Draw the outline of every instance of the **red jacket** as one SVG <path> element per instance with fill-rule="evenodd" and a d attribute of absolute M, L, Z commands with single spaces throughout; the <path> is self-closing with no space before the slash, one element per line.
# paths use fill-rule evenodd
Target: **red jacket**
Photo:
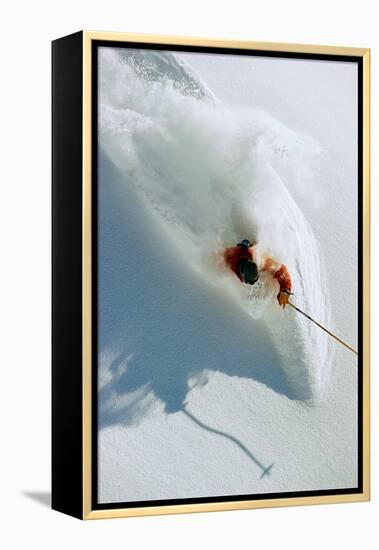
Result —
<path fill-rule="evenodd" d="M 258 265 L 259 270 L 271 273 L 272 275 L 279 283 L 280 291 L 285 290 L 291 292 L 292 288 L 291 276 L 290 275 L 287 267 L 283 264 L 278 263 L 272 258 L 268 256 L 262 256 L 261 265 Z M 256 252 L 254 247 L 246 248 L 236 246 L 225 249 L 224 254 L 224 260 L 227 266 L 241 279 L 238 273 L 238 262 L 243 258 L 256 261 Z"/>

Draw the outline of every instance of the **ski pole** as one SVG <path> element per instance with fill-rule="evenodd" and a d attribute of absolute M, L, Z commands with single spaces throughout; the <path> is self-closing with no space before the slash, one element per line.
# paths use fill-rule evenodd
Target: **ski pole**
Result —
<path fill-rule="evenodd" d="M 358 356 L 358 352 L 352 347 L 344 341 L 338 337 L 314 319 L 299 308 L 289 301 L 288 300 L 288 305 L 289 305 L 294 309 L 300 313 L 315 324 L 324 331 L 332 337 L 337 341 L 343 345 L 352 352 Z"/>

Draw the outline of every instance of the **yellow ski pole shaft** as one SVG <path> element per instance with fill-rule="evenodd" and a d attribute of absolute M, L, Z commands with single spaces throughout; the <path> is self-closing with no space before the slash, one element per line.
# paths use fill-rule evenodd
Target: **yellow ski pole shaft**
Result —
<path fill-rule="evenodd" d="M 325 332 L 335 339 L 336 341 L 340 343 L 352 352 L 358 356 L 358 352 L 352 347 L 344 341 L 338 337 L 314 319 L 299 308 L 289 301 L 288 300 L 288 305 L 289 305 L 294 309 L 300 313 L 315 324 Z"/>

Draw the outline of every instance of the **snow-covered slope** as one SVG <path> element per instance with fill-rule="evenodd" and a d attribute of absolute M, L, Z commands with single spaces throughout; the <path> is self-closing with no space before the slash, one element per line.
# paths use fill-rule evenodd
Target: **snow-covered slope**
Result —
<path fill-rule="evenodd" d="M 338 371 L 352 359 L 339 349 L 332 362 L 336 371 L 330 382 L 329 371 L 334 348 L 324 334 L 291 310 L 279 310 L 268 280 L 266 292 L 251 301 L 236 278 L 218 267 L 213 253 L 246 237 L 258 242 L 259 248 L 287 264 L 294 279 L 295 303 L 329 326 L 328 290 L 322 256 L 310 225 L 291 194 L 288 182 L 320 157 L 320 148 L 313 139 L 291 131 L 266 113 L 221 102 L 178 54 L 102 49 L 100 56 L 99 284 L 100 312 L 99 341 L 100 407 L 99 488 L 101 502 L 331 488 L 355 485 L 355 371 Z"/>
<path fill-rule="evenodd" d="M 198 274 L 217 286 L 221 294 L 228 292 L 236 305 L 256 318 L 261 317 L 271 334 L 275 348 L 281 356 L 282 366 L 299 399 L 308 400 L 318 398 L 328 364 L 328 341 L 321 332 L 290 309 L 283 314 L 272 299 L 273 285 L 267 289 L 269 307 L 265 310 L 247 296 L 248 289 L 240 285 L 233 275 L 212 266 L 211 257 L 220 248 L 234 244 L 245 237 L 258 244 L 258 248 L 288 265 L 293 278 L 297 305 L 314 314 L 322 324 L 330 324 L 326 304 L 327 290 L 319 251 L 310 228 L 274 166 L 276 151 L 285 147 L 290 153 L 293 164 L 305 162 L 303 158 L 318 148 L 310 138 L 294 134 L 267 115 L 244 108 L 229 108 L 214 99 L 203 84 L 173 54 L 103 49 L 100 59 L 100 145 L 124 176 L 124 186 L 133 187 L 143 196 L 147 208 L 153 211 L 184 261 Z"/>

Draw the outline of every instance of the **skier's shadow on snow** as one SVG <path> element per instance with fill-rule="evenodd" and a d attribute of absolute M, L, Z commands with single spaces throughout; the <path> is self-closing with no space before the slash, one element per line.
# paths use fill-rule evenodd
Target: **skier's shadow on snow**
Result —
<path fill-rule="evenodd" d="M 145 414 L 152 400 L 161 400 L 167 413 L 183 411 L 190 389 L 207 382 L 207 374 L 217 371 L 232 377 L 241 377 L 262 383 L 278 393 L 293 399 L 299 398 L 288 385 L 277 354 L 262 323 L 253 320 L 221 296 L 219 292 L 194 275 L 179 252 L 172 249 L 157 230 L 157 224 L 146 214 L 146 210 L 105 155 L 99 154 L 99 171 L 101 184 L 99 188 L 99 321 L 98 344 L 101 370 L 106 364 L 107 374 L 106 382 L 99 391 L 99 430 L 114 424 L 134 424 Z M 107 365 L 107 355 L 110 349 L 113 354 Z"/>

